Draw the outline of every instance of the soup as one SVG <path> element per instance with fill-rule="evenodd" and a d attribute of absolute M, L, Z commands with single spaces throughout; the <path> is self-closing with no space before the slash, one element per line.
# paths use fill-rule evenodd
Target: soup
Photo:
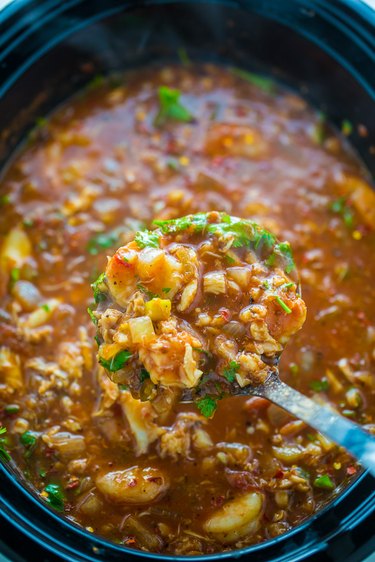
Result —
<path fill-rule="evenodd" d="M 32 136 L 6 172 L 2 180 L 0 353 L 1 455 L 4 462 L 15 462 L 45 503 L 88 530 L 131 548 L 180 555 L 204 554 L 248 546 L 282 534 L 316 512 L 347 485 L 360 468 L 343 450 L 281 409 L 260 398 L 233 397 L 221 401 L 214 416 L 204 417 L 191 405 L 175 405 L 171 412 L 158 412 L 148 403 L 133 399 L 126 388 L 111 381 L 96 360 L 95 328 L 88 313 L 94 306 L 91 285 L 105 267 L 108 257 L 154 220 L 167 220 L 198 212 L 218 211 L 256 221 L 292 245 L 308 313 L 304 328 L 292 338 L 280 362 L 280 377 L 296 388 L 335 409 L 374 432 L 375 291 L 374 286 L 375 199 L 365 171 L 346 143 L 353 125 L 343 122 L 343 136 L 337 133 L 299 97 L 264 78 L 235 69 L 191 65 L 142 70 L 125 76 L 120 84 L 98 83 L 60 109 L 49 121 L 41 120 Z M 174 91 L 172 109 L 160 94 L 167 88 Z M 366 135 L 365 123 L 359 131 Z"/>

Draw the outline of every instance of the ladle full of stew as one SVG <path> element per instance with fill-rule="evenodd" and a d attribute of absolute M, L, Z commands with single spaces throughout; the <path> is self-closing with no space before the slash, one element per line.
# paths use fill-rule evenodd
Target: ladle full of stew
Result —
<path fill-rule="evenodd" d="M 278 372 L 279 358 L 289 339 L 302 327 L 306 317 L 306 307 L 301 295 L 297 272 L 289 242 L 278 241 L 273 234 L 256 223 L 217 212 L 208 212 L 154 223 L 156 229 L 137 232 L 133 241 L 120 248 L 108 262 L 106 270 L 93 285 L 97 310 L 91 314 L 97 327 L 98 360 L 113 381 L 126 387 L 136 398 L 151 401 L 159 413 L 171 409 L 177 401 L 194 402 L 203 415 L 212 417 L 219 399 L 233 395 L 252 395 L 267 398 L 344 447 L 375 475 L 375 440 L 357 425 L 339 415 L 331 408 L 308 398 L 280 380 Z"/>

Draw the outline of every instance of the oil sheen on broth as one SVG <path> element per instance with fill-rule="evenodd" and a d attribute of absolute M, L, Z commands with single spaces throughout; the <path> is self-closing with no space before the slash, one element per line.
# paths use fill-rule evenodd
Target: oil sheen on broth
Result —
<path fill-rule="evenodd" d="M 42 123 L 5 173 L 1 188 L 1 227 L 0 394 L 2 434 L 1 459 L 16 463 L 47 504 L 92 532 L 132 548 L 183 555 L 215 552 L 247 546 L 281 534 L 310 516 L 341 490 L 359 470 L 353 459 L 328 440 L 277 407 L 260 398 L 232 398 L 221 401 L 214 416 L 188 405 L 180 405 L 167 415 L 155 411 L 149 403 L 134 400 L 126 389 L 112 382 L 96 362 L 95 330 L 86 309 L 93 306 L 91 284 L 105 267 L 108 255 L 131 240 L 135 231 L 150 226 L 153 219 L 166 220 L 198 212 L 219 211 L 256 221 L 292 245 L 308 313 L 304 328 L 293 338 L 281 359 L 281 377 L 297 389 L 335 407 L 342 414 L 374 431 L 375 291 L 374 285 L 375 197 L 368 184 L 365 170 L 350 150 L 344 136 L 335 133 L 300 97 L 253 76 L 215 66 L 191 66 L 144 70 L 124 76 L 123 86 L 100 85 L 66 104 L 46 123 Z M 171 117 L 165 95 L 174 106 Z"/>

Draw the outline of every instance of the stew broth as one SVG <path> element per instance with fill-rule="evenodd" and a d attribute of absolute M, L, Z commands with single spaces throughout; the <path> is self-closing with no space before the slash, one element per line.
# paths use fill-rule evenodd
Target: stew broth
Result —
<path fill-rule="evenodd" d="M 164 220 L 199 212 L 216 210 L 255 220 L 292 245 L 308 313 L 304 328 L 293 337 L 283 355 L 280 367 L 281 378 L 302 392 L 329 403 L 342 414 L 374 431 L 375 297 L 374 277 L 375 199 L 363 167 L 351 151 L 344 136 L 338 134 L 301 98 L 254 75 L 208 65 L 143 70 L 125 76 L 121 85 L 98 84 L 62 107 L 48 122 L 42 122 L 2 179 L 0 353 L 0 392 L 3 459 L 7 450 L 45 502 L 88 530 L 125 545 L 140 549 L 182 555 L 209 553 L 246 546 L 282 534 L 319 510 L 331 497 L 339 493 L 359 470 L 352 458 L 328 440 L 264 399 L 235 397 L 221 401 L 213 418 L 199 416 L 194 406 L 178 405 L 173 414 L 157 416 L 148 403 L 135 402 L 126 390 L 111 382 L 96 361 L 95 329 L 86 310 L 93 305 L 92 284 L 116 248 L 129 242 L 137 229 L 149 227 L 154 219 Z M 192 121 L 156 118 L 160 113 L 159 86 L 181 90 L 180 104 L 194 117 Z M 223 521 L 225 508 L 230 509 L 230 521 Z M 351 133 L 347 123 L 343 133 Z"/>

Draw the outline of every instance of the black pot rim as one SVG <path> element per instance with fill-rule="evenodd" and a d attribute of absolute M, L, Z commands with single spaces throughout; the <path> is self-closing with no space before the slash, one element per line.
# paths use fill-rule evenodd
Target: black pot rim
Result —
<path fill-rule="evenodd" d="M 24 509 L 18 509 L 9 498 L 12 494 L 0 494 L 0 510 L 19 531 L 51 552 L 63 556 L 65 560 L 74 562 L 98 560 L 98 552 L 109 552 L 157 560 L 177 560 L 182 562 L 187 559 L 201 561 L 233 558 L 263 552 L 271 545 L 282 545 L 300 536 L 333 509 L 339 506 L 365 482 L 372 479 L 366 472 L 362 473 L 334 499 L 316 513 L 289 531 L 275 538 L 239 550 L 196 556 L 177 556 L 139 551 L 108 541 L 85 530 L 73 522 L 60 516 L 46 505 L 35 492 L 25 487 L 15 471 L 1 464 L 0 474 L 6 485 L 22 499 Z M 42 27 L 67 10 L 80 4 L 82 0 L 68 0 L 58 6 L 54 0 L 19 0 L 10 4 L 1 11 L 2 20 L 0 24 L 0 51 L 0 64 L 6 61 L 7 55 L 28 39 L 29 34 Z M 348 37 L 375 63 L 374 45 L 375 12 L 370 6 L 357 0 L 332 0 L 328 3 L 324 0 L 294 0 L 306 18 L 309 11 L 317 12 L 337 27 Z M 144 7 L 155 5 L 184 3 L 184 0 L 141 0 L 130 2 L 120 0 L 110 7 L 59 34 L 23 62 L 17 70 L 9 75 L 0 86 L 0 99 L 38 59 L 69 35 L 105 17 L 109 17 L 127 8 Z M 354 520 L 358 523 L 375 510 L 375 489 L 344 521 L 342 525 L 319 535 L 319 542 L 315 535 L 294 550 L 272 559 L 287 562 L 301 560 L 320 550 L 324 541 L 328 541 L 350 529 Z M 347 70 L 375 100 L 375 84 L 370 83 L 360 70 L 350 63 L 329 43 L 324 44 L 308 27 L 299 33 L 321 48 Z M 241 9 L 250 7 L 256 14 L 267 16 L 267 2 L 260 3 L 256 0 L 230 2 L 226 0 L 219 0 L 219 3 Z M 92 555 L 88 552 L 83 553 L 73 546 L 67 544 L 57 535 L 64 530 L 80 537 L 92 547 Z M 54 524 L 57 531 L 53 534 L 34 524 L 29 514 L 34 508 Z M 40 18 L 28 28 L 26 15 L 33 8 L 40 10 Z M 289 24 L 282 9 L 273 19 L 284 25 Z M 191 0 L 191 3 L 201 4 L 201 0 Z M 205 0 L 209 4 L 214 4 L 216 0 Z"/>

